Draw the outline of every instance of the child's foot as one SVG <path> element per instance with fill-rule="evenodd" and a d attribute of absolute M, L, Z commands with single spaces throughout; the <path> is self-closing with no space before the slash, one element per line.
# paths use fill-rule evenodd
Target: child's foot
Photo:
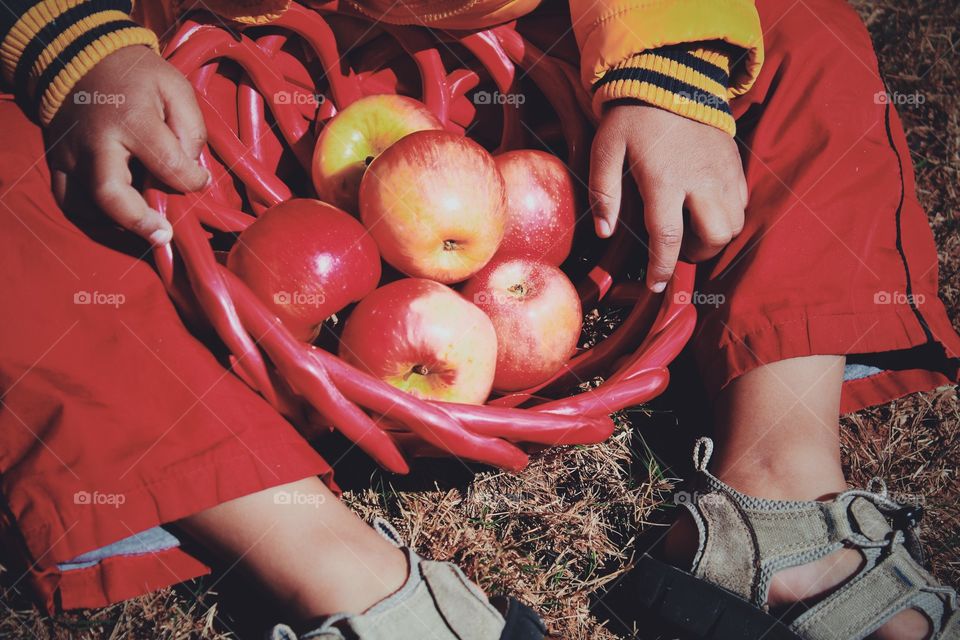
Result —
<path fill-rule="evenodd" d="M 827 595 L 858 572 L 864 565 L 863 555 L 853 549 L 842 549 L 825 557 L 807 564 L 784 569 L 773 575 L 766 603 L 772 612 L 784 611 L 800 602 L 811 604 Z M 697 530 L 694 522 L 688 514 L 681 514 L 668 533 L 665 543 L 665 558 L 673 565 L 684 568 L 689 567 L 697 551 Z M 869 637 L 875 640 L 924 640 L 930 635 L 930 622 L 920 611 L 909 609 L 899 613 Z"/>
<path fill-rule="evenodd" d="M 640 597 L 688 628 L 702 627 L 702 637 L 729 638 L 731 619 L 739 616 L 737 630 L 745 635 L 768 624 L 774 633 L 764 637 L 842 640 L 865 638 L 911 640 L 960 638 L 960 618 L 955 591 L 938 585 L 913 557 L 918 545 L 913 526 L 916 513 L 887 499 L 885 495 L 850 490 L 829 501 L 776 501 L 748 497 L 716 479 L 705 468 L 710 452 L 710 441 L 700 441 L 695 457 L 706 491 L 695 495 L 686 505 L 690 513 L 681 517 L 668 535 L 665 547 L 667 560 L 681 568 L 694 567 L 691 575 L 665 567 L 646 557 L 640 563 L 646 582 L 661 582 Z M 699 600 L 699 610 L 686 609 L 669 599 L 680 597 L 686 588 Z M 743 609 L 747 599 L 759 609 Z M 716 635 L 724 624 L 728 630 Z"/>
<path fill-rule="evenodd" d="M 271 631 L 270 640 L 343 640 L 350 637 L 359 640 L 422 640 L 428 638 L 438 640 L 543 640 L 547 631 L 539 617 L 519 601 L 503 598 L 491 600 L 453 564 L 423 560 L 411 549 L 403 547 L 408 557 L 409 569 L 407 580 L 397 591 L 360 614 L 340 614 L 327 617 L 318 627 L 299 636 L 287 625 L 278 625 Z M 374 528 L 397 546 L 402 546 L 398 533 L 383 520 L 374 522 Z"/>

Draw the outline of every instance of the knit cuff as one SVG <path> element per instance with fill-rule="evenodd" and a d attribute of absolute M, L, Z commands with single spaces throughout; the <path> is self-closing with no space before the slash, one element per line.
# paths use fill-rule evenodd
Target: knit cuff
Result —
<path fill-rule="evenodd" d="M 24 102 L 33 106 L 41 122 L 48 125 L 77 82 L 98 62 L 118 49 L 133 45 L 144 45 L 158 51 L 157 37 L 153 32 L 138 25 L 129 19 L 130 0 L 42 0 L 25 12 L 9 30 L 0 45 L 0 63 L 5 79 Z"/>
<path fill-rule="evenodd" d="M 729 103 L 729 91 L 731 54 L 719 46 L 701 45 L 674 45 L 649 50 L 635 55 L 608 70 L 594 85 L 594 109 L 599 112 L 603 104 L 612 100 L 628 98 L 636 99 L 722 130 L 732 136 L 736 129 Z"/>

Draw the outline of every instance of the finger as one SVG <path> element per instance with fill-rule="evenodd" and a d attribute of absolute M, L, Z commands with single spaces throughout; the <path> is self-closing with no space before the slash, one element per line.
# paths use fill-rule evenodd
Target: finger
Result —
<path fill-rule="evenodd" d="M 620 208 L 623 167 L 626 148 L 623 136 L 611 130 L 601 127 L 594 139 L 591 150 L 590 168 L 588 190 L 589 202 L 597 235 L 602 238 L 606 238 L 613 234 Z"/>
<path fill-rule="evenodd" d="M 173 131 L 162 121 L 157 120 L 142 127 L 136 136 L 131 136 L 127 146 L 131 153 L 138 158 L 151 173 L 167 185 L 182 192 L 191 192 L 201 190 L 209 181 L 209 173 L 196 160 L 185 153 Z"/>
<path fill-rule="evenodd" d="M 682 247 L 684 255 L 693 262 L 700 262 L 710 259 L 722 251 L 742 228 L 743 214 L 738 202 L 724 202 L 722 196 L 715 194 L 691 194 L 686 201 L 686 206 L 689 212 L 689 228 L 683 239 Z M 740 200 L 737 194 L 730 198 Z M 737 221 L 737 211 L 739 211 L 739 225 Z"/>
<path fill-rule="evenodd" d="M 683 235 L 683 211 L 684 194 L 680 191 L 661 189 L 642 194 L 644 206 L 644 221 L 649 237 L 649 254 L 646 280 L 648 288 L 657 293 L 663 291 L 672 275 L 679 257 Z"/>
<path fill-rule="evenodd" d="M 131 184 L 131 176 L 128 165 L 129 153 L 117 144 L 99 152 L 93 160 L 91 171 L 91 194 L 94 201 L 106 215 L 122 226 L 158 246 L 166 244 L 172 239 L 173 231 L 171 226 L 164 216 L 149 207 L 141 195 Z"/>
<path fill-rule="evenodd" d="M 178 140 L 186 156 L 194 160 L 198 159 L 207 137 L 205 125 L 200 108 L 197 104 L 195 94 L 191 85 L 186 80 L 182 82 L 161 83 L 160 87 L 163 100 L 167 124 Z"/>

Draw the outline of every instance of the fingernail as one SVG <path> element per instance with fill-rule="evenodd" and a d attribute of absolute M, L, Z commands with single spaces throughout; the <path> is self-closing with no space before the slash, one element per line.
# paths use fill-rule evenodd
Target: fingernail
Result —
<path fill-rule="evenodd" d="M 602 218 L 595 218 L 595 227 L 597 235 L 601 237 L 608 237 L 611 233 L 611 228 L 610 223 L 606 220 Z"/>
<path fill-rule="evenodd" d="M 667 283 L 664 281 L 660 281 L 655 283 L 651 286 L 651 290 L 655 293 L 660 293 L 664 291 L 666 287 Z"/>
<path fill-rule="evenodd" d="M 148 238 L 151 243 L 155 246 L 163 246 L 170 242 L 173 234 L 172 229 L 168 227 L 161 227 L 151 233 Z"/>
<path fill-rule="evenodd" d="M 212 175 L 204 166 L 200 165 L 201 168 L 204 172 L 206 176 L 206 179 L 202 188 L 205 189 L 209 187 L 212 183 Z"/>

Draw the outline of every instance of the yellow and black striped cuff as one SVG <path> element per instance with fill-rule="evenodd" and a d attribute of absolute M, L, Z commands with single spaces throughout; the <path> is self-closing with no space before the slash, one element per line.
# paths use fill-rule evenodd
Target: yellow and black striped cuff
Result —
<path fill-rule="evenodd" d="M 731 54 L 721 45 L 713 46 L 700 43 L 696 45 L 672 45 L 642 52 L 609 69 L 593 86 L 595 110 L 599 111 L 603 103 L 617 99 L 632 98 L 718 128 L 731 135 L 735 134 L 735 122 L 731 112 L 728 95 Z"/>
<path fill-rule="evenodd" d="M 43 125 L 50 122 L 74 86 L 95 64 L 114 51 L 130 45 L 145 45 L 158 51 L 157 37 L 153 32 L 138 25 L 128 17 L 132 7 L 130 0 L 41 0 L 26 11 L 7 30 L 0 45 L 0 61 L 5 79 L 24 103 L 32 105 Z"/>

